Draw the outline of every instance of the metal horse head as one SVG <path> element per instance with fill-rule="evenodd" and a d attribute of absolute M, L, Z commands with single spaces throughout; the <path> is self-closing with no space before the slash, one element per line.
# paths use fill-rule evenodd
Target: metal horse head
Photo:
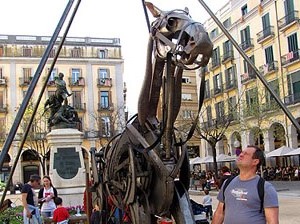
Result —
<path fill-rule="evenodd" d="M 183 69 L 195 69 L 202 66 L 206 66 L 212 53 L 213 45 L 207 33 L 201 24 L 192 20 L 187 9 L 183 10 L 162 11 L 152 4 L 146 1 L 146 5 L 156 20 L 152 23 L 148 46 L 146 73 L 140 95 L 138 106 L 138 116 L 140 124 L 144 125 L 147 119 L 151 119 L 156 117 L 159 102 L 163 71 L 164 67 L 165 67 L 167 55 L 172 55 L 172 62 L 171 69 L 176 80 L 175 83 L 177 91 L 174 94 L 174 114 L 172 118 L 174 122 L 179 111 L 181 102 L 181 80 Z"/>
<path fill-rule="evenodd" d="M 152 35 L 155 37 L 156 43 L 156 49 L 158 56 L 162 58 L 166 58 L 167 53 L 171 52 L 176 56 L 176 60 L 184 65 L 190 65 L 194 63 L 202 66 L 206 66 L 212 53 L 213 45 L 209 38 L 209 37 L 202 24 L 198 22 L 193 21 L 190 16 L 187 7 L 185 10 L 181 10 L 163 11 L 159 9 L 151 3 L 147 2 L 145 3 L 152 14 L 156 19 L 152 24 L 151 31 Z M 200 61 L 199 59 L 199 55 L 203 55 Z"/>

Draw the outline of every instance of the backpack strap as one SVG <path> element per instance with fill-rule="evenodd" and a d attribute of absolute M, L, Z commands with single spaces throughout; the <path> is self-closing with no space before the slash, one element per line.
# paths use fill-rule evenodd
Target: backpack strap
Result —
<path fill-rule="evenodd" d="M 263 211 L 264 199 L 264 190 L 265 180 L 261 177 L 260 176 L 257 186 L 258 194 L 261 202 L 260 207 L 260 213 L 264 212 Z"/>
<path fill-rule="evenodd" d="M 223 192 L 222 190 L 224 203 L 223 208 L 223 212 L 225 209 L 225 191 L 228 186 L 230 183 L 236 176 L 232 176 L 228 178 L 227 178 L 223 184 Z"/>

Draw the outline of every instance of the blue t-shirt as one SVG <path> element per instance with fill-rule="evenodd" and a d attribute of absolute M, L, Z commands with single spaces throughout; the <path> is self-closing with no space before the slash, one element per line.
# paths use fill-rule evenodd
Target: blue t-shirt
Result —
<path fill-rule="evenodd" d="M 231 181 L 225 190 L 225 211 L 224 224 L 247 224 L 251 223 L 260 224 L 265 224 L 266 222 L 265 216 L 263 212 L 261 214 L 260 211 L 261 201 L 258 194 L 257 185 L 260 177 L 258 176 L 249 180 L 243 181 L 238 176 Z M 273 185 L 266 181 L 264 187 L 264 208 L 273 207 L 278 207 L 278 198 L 277 193 Z M 219 201 L 224 203 L 223 192 L 223 185 L 217 197 Z"/>

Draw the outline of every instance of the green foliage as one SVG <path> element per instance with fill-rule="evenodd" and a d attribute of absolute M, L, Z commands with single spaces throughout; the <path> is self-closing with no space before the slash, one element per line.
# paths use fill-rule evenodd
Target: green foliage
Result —
<path fill-rule="evenodd" d="M 8 208 L 2 212 L 0 214 L 0 224 L 18 224 L 23 223 L 23 208 L 22 206 L 18 206 L 16 207 L 12 207 Z"/>
<path fill-rule="evenodd" d="M 6 185 L 6 184 L 0 181 L 0 192 L 4 190 Z"/>

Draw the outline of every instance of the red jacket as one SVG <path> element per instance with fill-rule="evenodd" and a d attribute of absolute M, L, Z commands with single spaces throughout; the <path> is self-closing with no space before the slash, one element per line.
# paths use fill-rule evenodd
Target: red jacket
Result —
<path fill-rule="evenodd" d="M 58 207 L 54 210 L 53 215 L 53 221 L 56 222 L 60 222 L 68 219 L 70 215 L 69 214 L 66 208 L 64 207 Z"/>

